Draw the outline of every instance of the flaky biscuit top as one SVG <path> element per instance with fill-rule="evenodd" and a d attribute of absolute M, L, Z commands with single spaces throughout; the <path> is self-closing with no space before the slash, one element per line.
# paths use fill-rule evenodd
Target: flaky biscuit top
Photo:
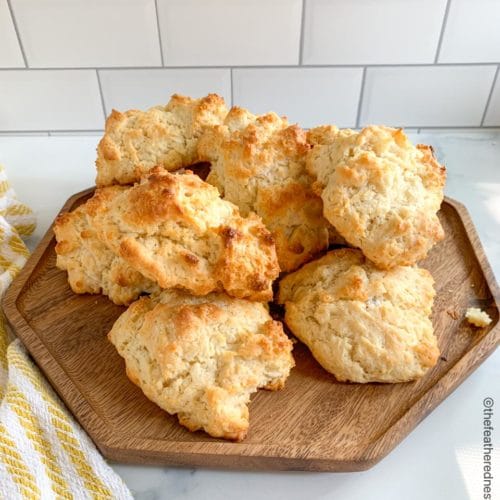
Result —
<path fill-rule="evenodd" d="M 325 256 L 307 264 L 297 271 L 286 276 L 280 283 L 278 302 L 285 305 L 285 322 L 294 334 L 307 345 L 318 362 L 338 379 L 356 382 L 404 382 L 421 377 L 437 362 L 439 351 L 430 318 L 435 294 L 432 277 L 427 270 L 408 266 L 399 266 L 386 270 L 381 270 L 363 256 L 360 250 L 345 248 L 328 252 Z"/>
<path fill-rule="evenodd" d="M 241 217 L 236 206 L 220 198 L 218 190 L 190 172 L 174 174 L 157 167 L 137 185 L 110 197 L 108 191 L 98 191 L 92 201 L 92 218 L 99 236 L 111 249 L 144 275 L 158 283 L 161 288 L 181 287 L 200 295 L 224 288 L 230 295 L 258 300 L 270 300 L 272 296 L 272 281 L 279 275 L 279 270 L 273 238 L 257 216 L 251 213 L 247 218 Z"/>
<path fill-rule="evenodd" d="M 54 224 L 54 231 L 57 243 L 55 249 L 57 257 L 56 264 L 59 268 L 67 271 L 69 284 L 73 291 L 80 294 L 87 293 L 95 294 L 102 293 L 108 296 L 110 300 L 119 305 L 126 305 L 137 299 L 140 293 L 158 291 L 158 286 L 131 266 L 122 258 L 117 255 L 103 242 L 99 239 L 95 230 L 89 220 L 88 213 L 89 203 L 87 202 L 71 212 L 59 215 Z M 125 189 L 116 186 L 103 189 L 116 193 Z"/>
<path fill-rule="evenodd" d="M 155 106 L 146 111 L 132 110 L 121 112 L 114 110 L 106 120 L 105 133 L 98 146 L 96 163 L 97 171 L 96 186 L 105 186 L 113 184 L 130 184 L 139 181 L 140 177 L 156 166 L 161 166 L 168 170 L 175 170 L 195 163 L 197 159 L 197 142 L 205 127 L 222 123 L 227 111 L 223 98 L 215 94 L 210 94 L 205 97 L 197 99 L 174 94 L 166 106 Z"/>
<path fill-rule="evenodd" d="M 310 148 L 306 141 L 306 133 L 298 126 L 289 124 L 287 120 L 273 113 L 257 116 L 242 108 L 233 107 L 222 125 L 207 128 L 200 139 L 198 147 L 199 159 L 212 162 L 211 172 L 206 180 L 219 189 L 224 198 L 236 204 L 244 215 L 252 211 L 258 214 L 275 238 L 279 263 L 283 271 L 293 270 L 327 247 L 331 225 L 322 217 L 322 202 L 311 188 L 312 180 L 305 168 L 306 153 Z"/>
<path fill-rule="evenodd" d="M 212 436 L 236 440 L 244 439 L 249 426 L 249 413 L 247 405 L 251 394 L 259 388 L 274 390 L 282 388 L 293 366 L 292 343 L 284 333 L 281 323 L 273 321 L 265 305 L 213 293 L 200 298 L 177 290 L 170 290 L 137 301 L 117 320 L 108 336 L 126 362 L 128 377 L 141 388 L 147 397 L 171 414 L 177 414 L 180 423 L 192 431 L 203 429 Z"/>
<path fill-rule="evenodd" d="M 311 139 L 317 142 L 308 155 L 307 170 L 318 179 L 314 187 L 323 199 L 325 216 L 348 242 L 362 249 L 366 256 L 382 268 L 388 268 L 398 265 L 410 265 L 424 258 L 431 247 L 445 236 L 437 214 L 444 196 L 443 192 L 446 176 L 445 168 L 436 161 L 431 147 L 422 145 L 413 146 L 402 130 L 378 126 L 370 126 L 358 132 L 349 129 L 341 130 L 325 127 L 310 132 Z"/>

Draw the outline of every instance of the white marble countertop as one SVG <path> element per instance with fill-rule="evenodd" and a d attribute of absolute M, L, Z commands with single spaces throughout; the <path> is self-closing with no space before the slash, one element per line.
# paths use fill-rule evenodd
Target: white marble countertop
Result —
<path fill-rule="evenodd" d="M 496 400 L 493 442 L 499 444 L 500 428 L 500 354 L 498 350 L 433 412 L 387 457 L 370 470 L 358 473 L 245 472 L 179 469 L 168 467 L 149 467 L 112 464 L 117 473 L 121 475 L 137 499 L 147 500 L 176 499 L 248 499 L 261 498 L 294 500 L 306 498 L 310 500 L 335 498 L 345 500 L 377 499 L 436 500 L 445 498 L 456 500 L 482 498 L 482 401 L 486 396 Z M 66 199 L 72 194 L 93 185 L 96 136 L 0 136 L 0 163 L 5 165 L 9 178 L 21 200 L 31 205 L 38 215 L 38 228 L 29 242 L 31 249 L 35 246 Z M 500 278 L 500 130 L 476 131 L 458 130 L 440 131 L 424 130 L 419 134 L 411 133 L 413 140 L 434 145 L 439 159 L 449 168 L 446 194 L 461 201 L 469 209 L 496 276 Z M 500 444 L 492 461 L 496 466 L 492 500 L 500 497 Z"/>

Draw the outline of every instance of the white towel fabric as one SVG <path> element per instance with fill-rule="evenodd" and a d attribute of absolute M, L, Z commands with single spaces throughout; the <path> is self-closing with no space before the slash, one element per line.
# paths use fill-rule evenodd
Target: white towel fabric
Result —
<path fill-rule="evenodd" d="M 28 498 L 33 499 L 132 499 L 131 494 L 121 479 L 106 463 L 90 439 L 74 420 L 31 359 L 18 339 L 9 343 L 3 312 L 0 310 L 0 497 L 8 499 Z M 25 263 L 28 256 L 28 251 L 21 237 L 31 234 L 36 226 L 32 211 L 18 201 L 6 178 L 4 170 L 0 165 L 0 292 L 2 296 L 13 279 Z"/>

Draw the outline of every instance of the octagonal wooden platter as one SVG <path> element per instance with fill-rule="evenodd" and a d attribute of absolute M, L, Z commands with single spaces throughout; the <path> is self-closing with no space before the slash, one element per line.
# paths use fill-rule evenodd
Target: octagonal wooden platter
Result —
<path fill-rule="evenodd" d="M 105 296 L 77 295 L 71 292 L 66 280 L 66 273 L 55 268 L 54 237 L 50 229 L 4 298 L 3 305 L 8 321 L 68 407 L 107 458 L 125 462 L 258 470 L 358 471 L 371 467 L 388 453 L 431 411 L 453 391 L 498 345 L 500 335 L 498 301 L 498 288 L 466 209 L 454 200 L 446 199 L 439 213 L 447 238 L 435 247 L 421 265 L 430 270 L 436 281 L 437 296 L 433 312 L 433 321 L 442 355 L 437 365 L 419 381 L 405 384 L 355 384 L 339 383 L 316 363 L 303 344 L 296 344 L 294 351 L 296 364 L 284 390 L 276 393 L 260 391 L 253 397 L 250 407 L 251 425 L 247 438 L 239 444 L 212 438 L 202 432 L 190 433 L 179 425 L 176 418 L 165 413 L 147 399 L 126 377 L 123 362 L 106 338 L 107 333 L 124 308 L 113 305 Z M 477 306 L 488 312 L 494 321 L 487 329 L 477 329 L 470 326 L 463 319 L 466 307 Z M 86 200 L 93 192 L 91 188 L 70 198 L 61 211 L 71 210 Z"/>

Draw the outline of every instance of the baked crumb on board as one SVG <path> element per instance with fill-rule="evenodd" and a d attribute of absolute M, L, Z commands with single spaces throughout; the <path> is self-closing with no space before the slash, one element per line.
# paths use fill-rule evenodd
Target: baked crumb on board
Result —
<path fill-rule="evenodd" d="M 489 315 L 484 311 L 478 308 L 471 307 L 466 310 L 465 317 L 469 323 L 477 327 L 485 327 L 489 325 L 492 321 Z"/>

